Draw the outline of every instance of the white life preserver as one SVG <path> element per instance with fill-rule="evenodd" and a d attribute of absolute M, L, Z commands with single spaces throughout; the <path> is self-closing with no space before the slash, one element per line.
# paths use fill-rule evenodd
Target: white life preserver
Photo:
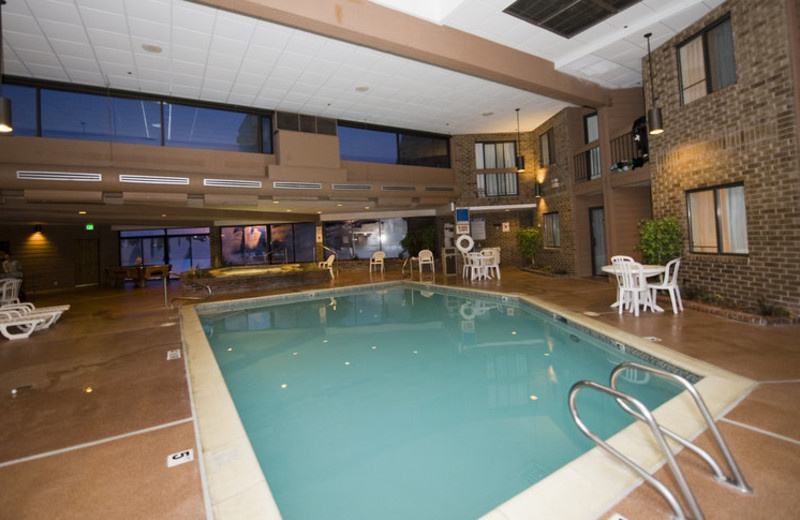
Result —
<path fill-rule="evenodd" d="M 456 242 L 456 246 L 461 252 L 466 253 L 472 250 L 474 246 L 474 240 L 470 235 L 464 234 L 459 237 Z M 467 242 L 466 245 L 462 244 L 463 240 Z"/>
<path fill-rule="evenodd" d="M 476 310 L 474 306 L 471 302 L 466 302 L 460 306 L 459 312 L 461 316 L 464 320 L 474 320 L 476 314 Z"/>

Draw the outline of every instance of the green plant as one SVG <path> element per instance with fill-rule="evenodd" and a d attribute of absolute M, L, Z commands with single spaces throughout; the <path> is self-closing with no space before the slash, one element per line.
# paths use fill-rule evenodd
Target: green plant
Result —
<path fill-rule="evenodd" d="M 542 237 L 539 229 L 535 227 L 528 227 L 519 230 L 516 236 L 520 254 L 525 258 L 530 258 L 531 266 L 535 266 L 535 254 L 541 249 L 542 243 Z"/>
<path fill-rule="evenodd" d="M 643 253 L 644 264 L 664 265 L 671 260 L 680 256 L 683 251 L 683 230 L 675 217 L 670 216 L 659 219 L 643 219 L 638 222 L 638 227 L 640 238 L 635 248 Z"/>
<path fill-rule="evenodd" d="M 759 314 L 763 316 L 790 318 L 794 317 L 792 312 L 790 310 L 786 309 L 764 299 L 760 299 L 758 302 L 759 310 Z"/>
<path fill-rule="evenodd" d="M 420 250 L 427 249 L 433 251 L 436 243 L 436 228 L 432 225 L 426 225 L 419 228 L 409 230 L 404 238 L 400 242 L 401 248 L 411 256 L 415 256 Z"/>

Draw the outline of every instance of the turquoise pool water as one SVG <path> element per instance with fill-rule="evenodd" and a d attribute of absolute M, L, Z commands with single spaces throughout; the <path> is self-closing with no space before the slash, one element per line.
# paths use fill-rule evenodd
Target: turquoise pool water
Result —
<path fill-rule="evenodd" d="M 244 426 L 284 520 L 476 519 L 593 447 L 574 425 L 567 404 L 570 385 L 583 378 L 607 383 L 611 368 L 624 361 L 637 360 L 621 346 L 570 326 L 561 319 L 510 299 L 452 291 L 441 293 L 404 286 L 370 291 L 340 292 L 251 308 L 198 313 Z M 583 420 L 598 433 L 609 437 L 632 422 L 609 397 L 582 391 L 578 404 Z M 653 408 L 676 394 L 678 389 L 662 381 L 637 381 L 635 374 L 623 389 Z"/>

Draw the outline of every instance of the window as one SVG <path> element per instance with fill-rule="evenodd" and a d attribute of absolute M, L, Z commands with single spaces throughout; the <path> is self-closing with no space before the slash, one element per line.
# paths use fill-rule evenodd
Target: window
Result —
<path fill-rule="evenodd" d="M 288 262 L 298 262 L 313 261 L 316 256 L 316 232 L 314 223 L 296 223 L 292 224 L 282 224 L 221 227 L 220 232 L 222 259 L 226 265 L 271 264 L 280 264 Z"/>
<path fill-rule="evenodd" d="M 120 266 L 171 264 L 173 272 L 179 273 L 192 268 L 210 268 L 209 228 L 205 227 L 191 228 L 150 229 L 120 231 Z"/>
<path fill-rule="evenodd" d="M 258 153 L 272 153 L 271 115 L 239 112 L 225 108 L 200 107 L 173 103 L 126 93 L 94 93 L 62 88 L 51 88 L 12 84 L 3 86 L 12 100 L 14 123 L 13 135 L 20 135 L 139 144 L 158 146 L 173 146 Z"/>
<path fill-rule="evenodd" d="M 551 213 L 546 213 L 543 215 L 544 229 L 544 247 L 554 247 L 552 248 L 560 247 L 560 220 L 558 211 Z"/>
<path fill-rule="evenodd" d="M 735 185 L 723 186 L 687 192 L 687 203 L 690 239 L 690 251 L 699 253 L 748 254 L 744 185 Z"/>
<path fill-rule="evenodd" d="M 475 142 L 476 169 L 493 169 L 516 168 L 516 143 L 512 141 L 505 142 Z"/>
<path fill-rule="evenodd" d="M 380 127 L 358 126 L 352 123 L 338 125 L 338 133 L 341 159 L 345 160 L 433 167 L 450 168 L 449 138 L 433 134 L 414 133 Z"/>
<path fill-rule="evenodd" d="M 679 58 L 681 93 L 682 104 L 687 104 L 732 84 L 737 81 L 734 53 L 732 30 L 730 18 L 726 17 L 707 28 L 678 47 Z"/>
<path fill-rule="evenodd" d="M 556 162 L 554 131 L 552 128 L 539 137 L 539 149 L 540 153 L 539 158 L 540 167 L 545 167 Z"/>
<path fill-rule="evenodd" d="M 402 241 L 406 236 L 408 231 L 408 220 L 403 218 L 393 219 L 333 221 L 323 223 L 324 245 L 335 251 L 339 260 L 359 259 L 369 259 L 375 251 L 382 251 L 386 253 L 387 258 L 399 258 L 403 250 Z"/>
<path fill-rule="evenodd" d="M 587 144 L 596 141 L 599 137 L 599 130 L 598 115 L 596 114 L 592 114 L 584 116 L 584 121 L 585 143 Z"/>
<path fill-rule="evenodd" d="M 479 197 L 518 195 L 518 173 L 502 173 L 498 174 L 477 174 L 477 188 Z"/>

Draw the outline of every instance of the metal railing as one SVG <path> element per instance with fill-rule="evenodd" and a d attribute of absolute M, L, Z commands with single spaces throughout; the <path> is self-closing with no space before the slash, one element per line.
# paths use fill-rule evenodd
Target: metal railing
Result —
<path fill-rule="evenodd" d="M 611 374 L 609 387 L 588 380 L 580 381 L 572 386 L 569 396 L 569 406 L 572 416 L 580 430 L 600 447 L 613 455 L 656 489 L 665 499 L 672 509 L 677 519 L 686 519 L 703 520 L 704 516 L 665 438 L 669 437 L 702 458 L 711 468 L 717 481 L 730 486 L 744 493 L 752 493 L 721 434 L 717 428 L 707 407 L 694 386 L 681 376 L 656 368 L 632 362 L 626 362 L 615 367 Z M 576 405 L 577 393 L 584 388 L 590 388 L 612 396 L 623 409 L 637 419 L 648 424 L 652 432 L 692 516 L 689 516 L 673 493 L 663 484 L 632 460 L 592 432 L 579 417 Z M 643 371 L 678 383 L 691 395 L 723 456 L 731 476 L 726 476 L 721 467 L 708 452 L 658 423 L 648 408 L 635 398 L 618 390 L 617 382 L 621 374 L 628 370 Z"/>

